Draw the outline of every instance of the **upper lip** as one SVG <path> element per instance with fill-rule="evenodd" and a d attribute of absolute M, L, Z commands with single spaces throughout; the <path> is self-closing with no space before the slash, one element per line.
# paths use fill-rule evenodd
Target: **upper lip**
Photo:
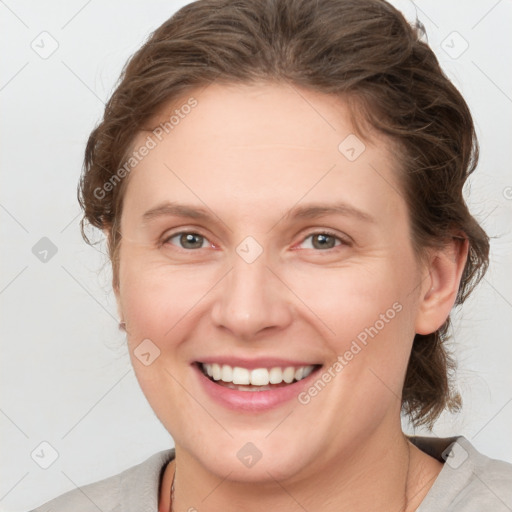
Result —
<path fill-rule="evenodd" d="M 284 368 L 287 367 L 300 367 L 321 364 L 319 363 L 278 358 L 269 357 L 251 358 L 253 359 L 246 358 L 242 358 L 231 356 L 214 356 L 210 357 L 205 357 L 195 361 L 199 363 L 212 364 L 216 363 L 220 365 L 226 364 L 232 367 L 240 367 L 250 369 L 280 367 Z"/>

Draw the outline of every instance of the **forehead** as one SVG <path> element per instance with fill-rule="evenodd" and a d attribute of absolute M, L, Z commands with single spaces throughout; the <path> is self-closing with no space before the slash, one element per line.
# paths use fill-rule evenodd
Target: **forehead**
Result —
<path fill-rule="evenodd" d="M 223 149 L 241 147 L 246 151 L 258 147 L 286 148 L 290 147 L 320 153 L 330 153 L 337 157 L 339 152 L 338 147 L 340 140 L 350 133 L 354 133 L 355 129 L 348 120 L 350 115 L 347 105 L 338 97 L 302 88 L 295 85 L 280 83 L 236 84 L 219 84 L 213 83 L 202 89 L 197 89 L 172 101 L 162 108 L 160 112 L 149 121 L 150 126 L 165 128 L 165 123 L 171 120 L 174 126 L 163 135 L 173 134 L 173 138 L 187 149 L 198 144 L 208 147 L 214 144 Z M 191 102 L 195 103 L 194 108 L 187 107 Z M 374 133 L 374 137 L 378 138 L 378 134 Z"/>
<path fill-rule="evenodd" d="M 393 144 L 383 137 L 371 132 L 371 138 L 361 138 L 350 121 L 350 113 L 344 102 L 336 97 L 284 84 L 234 85 L 213 84 L 192 92 L 169 104 L 147 125 L 154 129 L 139 133 L 133 148 L 141 147 L 150 138 L 154 146 L 132 171 L 125 201 L 142 209 L 179 195 L 186 195 L 188 202 L 200 200 L 226 207 L 226 198 L 243 213 L 243 205 L 256 202 L 269 207 L 281 204 L 291 206 L 306 194 L 310 200 L 353 199 L 362 208 L 379 201 L 389 209 L 396 205 L 399 192 Z"/>

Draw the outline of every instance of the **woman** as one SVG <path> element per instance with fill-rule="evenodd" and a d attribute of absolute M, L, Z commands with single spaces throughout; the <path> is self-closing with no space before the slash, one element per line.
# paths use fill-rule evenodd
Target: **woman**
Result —
<path fill-rule="evenodd" d="M 461 400 L 450 388 L 449 376 L 453 363 L 443 345 L 453 304 L 461 304 L 487 269 L 489 240 L 466 207 L 461 190 L 478 159 L 472 118 L 463 98 L 442 72 L 432 51 L 394 8 L 380 0 L 203 0 L 187 5 L 165 22 L 130 60 L 98 126 L 88 140 L 79 197 L 86 221 L 105 232 L 113 268 L 113 287 L 138 381 L 153 410 L 175 441 L 175 449 L 162 452 L 123 473 L 63 495 L 36 510 L 283 511 L 377 510 L 381 511 L 512 510 L 512 466 L 483 456 L 464 438 L 416 438 L 403 435 L 399 414 L 407 413 L 415 425 L 432 425 L 443 409 L 457 410 Z"/>

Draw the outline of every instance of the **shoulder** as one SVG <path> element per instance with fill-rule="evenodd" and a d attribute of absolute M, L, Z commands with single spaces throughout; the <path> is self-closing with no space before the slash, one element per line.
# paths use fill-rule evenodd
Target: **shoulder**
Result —
<path fill-rule="evenodd" d="M 442 510 L 457 512 L 473 512 L 484 510 L 491 510 L 495 512 L 510 512 L 512 508 L 512 464 L 499 460 L 491 458 L 481 453 L 463 436 L 434 440 L 431 445 L 437 445 L 441 460 L 445 461 L 444 466 L 417 512 L 426 512 Z"/>
<path fill-rule="evenodd" d="M 499 460 L 488 457 L 477 451 L 469 441 L 462 437 L 456 441 L 467 454 L 468 468 L 471 472 L 468 480 L 468 484 L 460 496 L 461 501 L 467 500 L 468 502 L 476 500 L 483 504 L 488 503 L 491 507 L 493 511 L 503 510 L 510 511 L 512 508 L 512 464 Z M 461 456 L 466 457 L 465 452 Z"/>
<path fill-rule="evenodd" d="M 32 512 L 99 512 L 127 512 L 144 510 L 156 510 L 158 506 L 158 496 L 161 473 L 167 463 L 174 458 L 174 448 L 156 453 L 141 463 L 127 469 L 120 473 L 99 481 L 82 486 L 65 493 L 33 510 Z"/>

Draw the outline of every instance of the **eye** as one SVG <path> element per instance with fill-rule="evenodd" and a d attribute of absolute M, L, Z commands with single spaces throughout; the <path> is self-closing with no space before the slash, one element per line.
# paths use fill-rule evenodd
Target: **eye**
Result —
<path fill-rule="evenodd" d="M 309 235 L 305 238 L 301 245 L 306 245 L 305 249 L 311 249 L 328 250 L 343 244 L 348 246 L 348 242 L 344 241 L 339 237 L 331 233 L 327 232 L 317 232 Z"/>
<path fill-rule="evenodd" d="M 348 241 L 343 240 L 342 238 L 332 233 L 326 232 L 318 232 L 316 233 L 312 233 L 306 237 L 300 245 L 305 246 L 302 248 L 306 249 L 329 250 L 341 245 L 349 245 Z M 163 244 L 169 243 L 183 249 L 187 250 L 200 249 L 208 247 L 212 245 L 207 238 L 195 232 L 180 232 L 167 237 L 163 242 Z"/>
<path fill-rule="evenodd" d="M 191 232 L 181 232 L 173 235 L 165 239 L 162 243 L 170 243 L 184 249 L 199 249 L 207 247 L 211 245 L 206 238 L 201 235 L 197 233 Z"/>

